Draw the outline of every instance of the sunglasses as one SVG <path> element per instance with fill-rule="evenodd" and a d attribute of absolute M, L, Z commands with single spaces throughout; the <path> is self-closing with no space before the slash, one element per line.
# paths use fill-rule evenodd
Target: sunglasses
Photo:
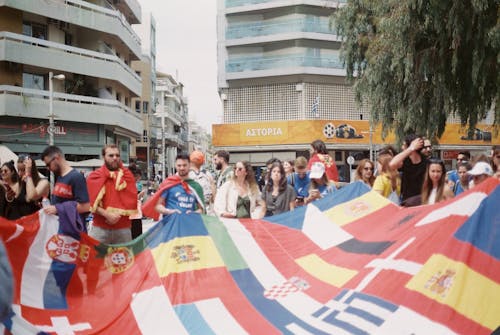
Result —
<path fill-rule="evenodd" d="M 49 168 L 51 164 L 56 158 L 56 156 L 53 156 L 50 160 L 49 162 L 45 163 L 46 167 Z"/>
<path fill-rule="evenodd" d="M 236 167 L 236 170 L 238 171 L 242 171 L 245 169 L 242 167 Z"/>

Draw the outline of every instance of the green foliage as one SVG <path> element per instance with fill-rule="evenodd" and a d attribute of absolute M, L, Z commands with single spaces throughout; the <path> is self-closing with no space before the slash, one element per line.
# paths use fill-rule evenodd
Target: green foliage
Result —
<path fill-rule="evenodd" d="M 459 116 L 462 124 L 472 132 L 478 122 L 482 120 L 491 108 L 494 113 L 494 125 L 497 130 L 500 123 L 499 80 L 500 43 L 499 0 L 387 0 L 383 1 L 361 0 L 348 0 L 347 4 L 336 13 L 335 20 L 338 33 L 343 39 L 342 54 L 348 77 L 353 83 L 358 102 L 368 102 L 371 107 L 371 119 L 374 124 L 382 123 L 383 137 L 392 129 L 400 140 L 408 131 L 415 131 L 432 139 L 439 138 L 444 131 L 448 115 Z"/>

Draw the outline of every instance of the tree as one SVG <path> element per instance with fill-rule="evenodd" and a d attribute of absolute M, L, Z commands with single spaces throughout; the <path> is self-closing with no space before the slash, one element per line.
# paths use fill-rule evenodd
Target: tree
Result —
<path fill-rule="evenodd" d="M 409 131 L 415 131 L 432 139 L 439 138 L 444 131 L 449 115 L 458 116 L 462 125 L 467 126 L 470 134 L 474 131 L 476 124 L 484 118 L 490 110 L 494 113 L 494 126 L 497 131 L 500 122 L 499 81 L 500 39 L 499 0 L 348 0 L 346 5 L 339 10 L 335 16 L 337 32 L 343 39 L 342 55 L 348 79 L 354 83 L 354 90 L 359 103 L 367 102 L 371 107 L 371 119 L 374 124 L 382 123 L 383 137 L 390 130 L 394 130 L 399 140 Z"/>

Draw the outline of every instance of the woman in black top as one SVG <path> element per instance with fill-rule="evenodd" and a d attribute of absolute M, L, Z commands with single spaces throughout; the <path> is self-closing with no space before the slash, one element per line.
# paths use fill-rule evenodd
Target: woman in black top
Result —
<path fill-rule="evenodd" d="M 265 216 L 271 216 L 295 209 L 295 203 L 296 193 L 293 187 L 287 183 L 285 172 L 282 164 L 278 161 L 273 163 L 270 168 L 269 180 L 264 188 L 261 196 L 264 201 Z"/>
<path fill-rule="evenodd" d="M 28 200 L 26 184 L 20 178 L 14 166 L 14 161 L 10 161 L 5 163 L 1 166 L 2 184 L 4 191 L 4 200 L 3 209 L 0 215 L 10 220 L 15 220 L 38 211 L 40 208 L 38 201 L 34 201 Z"/>

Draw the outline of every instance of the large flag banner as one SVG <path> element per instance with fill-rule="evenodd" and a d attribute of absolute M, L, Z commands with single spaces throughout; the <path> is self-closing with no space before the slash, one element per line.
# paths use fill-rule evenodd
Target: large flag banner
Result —
<path fill-rule="evenodd" d="M 492 178 L 451 200 L 432 205 L 402 209 L 360 183 L 350 184 L 328 197 L 286 213 L 260 220 L 244 219 L 224 219 L 196 214 L 174 215 L 163 219 L 134 241 L 121 245 L 103 245 L 73 228 L 69 215 L 57 217 L 40 212 L 16 221 L 0 220 L 0 237 L 5 243 L 12 264 L 16 288 L 12 315 L 0 327 L 0 333 L 12 334 L 352 334 L 491 334 L 500 327 L 500 181 Z"/>

